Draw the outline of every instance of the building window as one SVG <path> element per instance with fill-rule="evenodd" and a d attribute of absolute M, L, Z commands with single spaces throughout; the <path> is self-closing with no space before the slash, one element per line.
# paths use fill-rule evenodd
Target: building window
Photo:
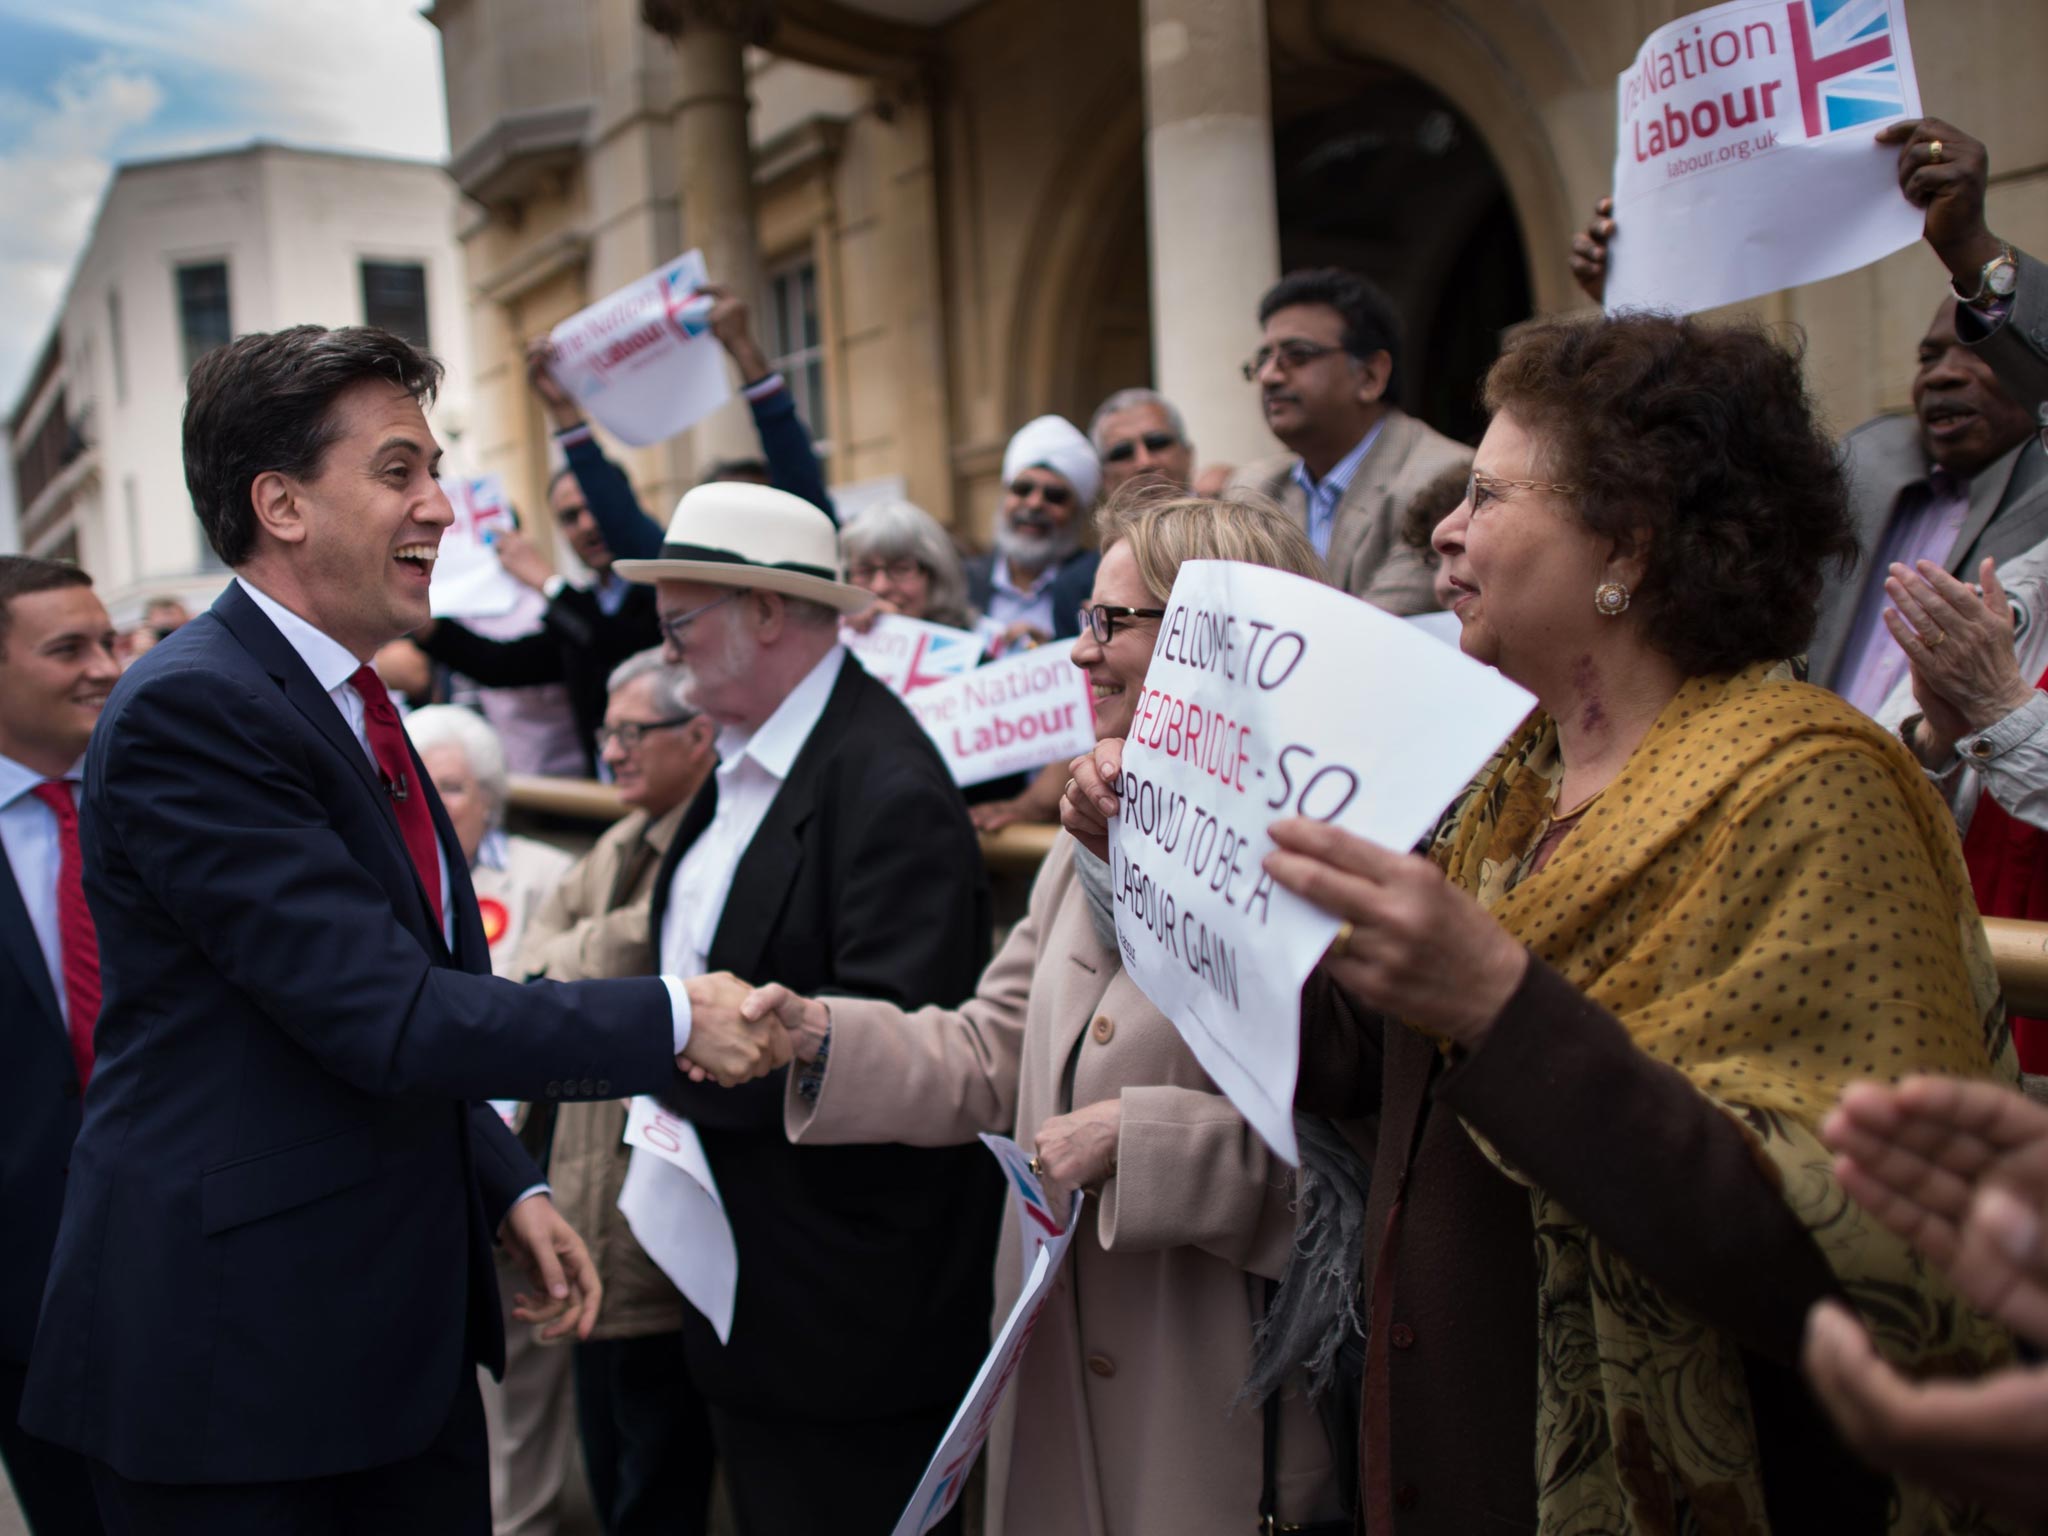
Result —
<path fill-rule="evenodd" d="M 426 278 L 424 266 L 418 263 L 364 261 L 360 264 L 365 325 L 386 329 L 425 349 L 429 344 Z"/>
<path fill-rule="evenodd" d="M 776 269 L 769 274 L 770 293 L 765 340 L 772 366 L 784 376 L 802 418 L 809 429 L 821 456 L 829 453 L 822 343 L 817 300 L 816 262 L 807 257 Z"/>
<path fill-rule="evenodd" d="M 118 290 L 109 288 L 106 299 L 109 331 L 111 361 L 115 399 L 117 404 L 125 404 L 127 397 L 127 371 L 121 307 Z"/>
<path fill-rule="evenodd" d="M 232 339 L 228 269 L 225 261 L 178 266 L 176 276 L 185 370 L 188 374 L 201 356 Z"/>

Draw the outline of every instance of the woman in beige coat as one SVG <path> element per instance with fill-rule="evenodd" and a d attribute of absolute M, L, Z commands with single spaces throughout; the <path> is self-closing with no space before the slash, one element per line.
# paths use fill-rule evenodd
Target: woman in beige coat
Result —
<path fill-rule="evenodd" d="M 1027 912 L 964 1006 L 908 1012 L 870 1000 L 805 1001 L 772 986 L 760 993 L 793 1027 L 804 1068 L 791 1075 L 786 1126 L 795 1141 L 957 1144 L 984 1131 L 1010 1133 L 1040 1153 L 1050 1191 L 1087 1187 L 1092 1199 L 988 1445 L 990 1536 L 1248 1536 L 1257 1529 L 1264 1471 L 1263 1418 L 1256 1402 L 1237 1403 L 1268 1290 L 1287 1258 L 1293 1227 L 1289 1176 L 1201 1069 L 1175 1030 L 1120 969 L 1109 919 L 1107 869 L 1063 835 L 1038 876 Z M 1100 733 L 1119 736 L 1128 726 L 1180 561 L 1221 557 L 1323 575 L 1302 532 L 1270 507 L 1190 501 L 1114 504 L 1102 515 L 1105 554 L 1073 660 L 1090 674 Z M 1295 1393 L 1282 1402 L 1275 1474 L 1282 1526 L 1337 1514 L 1333 1454 L 1313 1408 Z M 1006 1315 L 1022 1286 L 1020 1232 L 1008 1223 L 995 1269 L 996 1314 Z"/>

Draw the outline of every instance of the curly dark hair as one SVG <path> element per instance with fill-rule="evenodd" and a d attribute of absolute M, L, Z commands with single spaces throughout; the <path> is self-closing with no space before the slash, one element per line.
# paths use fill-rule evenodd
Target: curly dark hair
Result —
<path fill-rule="evenodd" d="M 1577 488 L 1568 501 L 1584 525 L 1632 550 L 1645 544 L 1646 574 L 1632 596 L 1648 639 L 1690 676 L 1731 672 L 1757 661 L 1792 658 L 1805 652 L 1815 623 L 1826 561 L 1847 568 L 1857 554 L 1839 456 L 1804 385 L 1801 347 L 1779 341 L 1756 324 L 1713 323 L 1650 313 L 1624 313 L 1606 318 L 1536 322 L 1513 334 L 1483 386 L 1486 408 L 1508 414 L 1543 444 L 1544 474 Z"/>
<path fill-rule="evenodd" d="M 1401 353 L 1399 316 L 1389 296 L 1373 282 L 1358 273 L 1333 267 L 1297 270 L 1286 274 L 1262 295 L 1257 319 L 1262 326 L 1279 310 L 1298 305 L 1320 305 L 1335 310 L 1343 322 L 1341 345 L 1347 354 L 1362 361 L 1383 350 L 1390 358 L 1390 371 L 1386 394 L 1390 399 L 1397 390 Z"/>
<path fill-rule="evenodd" d="M 254 551 L 257 525 L 251 498 L 252 483 L 263 473 L 277 471 L 302 480 L 317 475 L 325 452 L 342 432 L 331 408 L 337 397 L 355 383 L 377 377 L 404 389 L 424 406 L 432 401 L 443 371 L 440 362 L 395 334 L 378 328 L 301 325 L 274 332 L 246 334 L 205 354 L 191 370 L 183 426 L 186 479 L 193 506 L 215 554 L 231 569 L 243 565 Z"/>
<path fill-rule="evenodd" d="M 1461 504 L 1466 496 L 1470 473 L 1469 463 L 1444 470 L 1414 495 L 1402 515 L 1399 533 L 1403 542 L 1418 553 L 1427 565 L 1434 568 L 1441 560 L 1432 543 L 1434 528 Z"/>

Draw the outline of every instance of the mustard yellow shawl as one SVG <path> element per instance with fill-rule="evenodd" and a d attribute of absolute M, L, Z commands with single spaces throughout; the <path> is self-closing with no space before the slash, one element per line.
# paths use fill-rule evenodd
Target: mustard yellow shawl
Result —
<path fill-rule="evenodd" d="M 1816 1129 L 1848 1083 L 1924 1071 L 2017 1078 L 1994 972 L 1949 813 L 1901 745 L 1837 697 L 1762 666 L 1685 684 L 1626 765 L 1540 872 L 1520 878 L 1551 816 L 1560 772 L 1555 724 L 1538 712 L 1506 743 L 1447 820 L 1434 848 L 1439 863 L 1517 938 L 1620 1020 L 1643 1052 L 1678 1069 L 1745 1131 L 1765 1171 L 1813 1235 L 1879 1346 L 1901 1368 L 1972 1374 L 2008 1357 L 2009 1337 L 1958 1302 L 1938 1273 L 1845 1197 Z M 1756 1439 L 1737 1345 L 1671 1300 L 1533 1186 L 1539 1283 L 1538 1528 L 1547 1535 L 1767 1532 Z M 1977 1512 L 1901 1483 L 1890 1528 L 1898 1534 L 1998 1529 Z M 1528 1183 L 1476 1134 L 1481 1148 L 1511 1177 Z"/>

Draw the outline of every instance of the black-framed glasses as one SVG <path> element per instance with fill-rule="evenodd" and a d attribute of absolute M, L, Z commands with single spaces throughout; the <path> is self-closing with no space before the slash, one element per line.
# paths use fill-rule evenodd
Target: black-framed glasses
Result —
<path fill-rule="evenodd" d="M 720 598 L 694 608 L 674 617 L 660 619 L 657 625 L 665 643 L 678 651 L 684 648 L 684 634 L 691 623 L 704 614 L 735 600 L 744 594 L 747 589 L 733 589 Z"/>
<path fill-rule="evenodd" d="M 1290 372 L 1327 355 L 1345 351 L 1342 346 L 1309 342 L 1305 340 L 1292 339 L 1273 345 L 1262 346 L 1241 367 L 1246 382 L 1255 382 L 1270 362 L 1278 361 L 1284 370 Z"/>
<path fill-rule="evenodd" d="M 863 559 L 852 562 L 847 568 L 848 580 L 857 585 L 864 585 L 886 575 L 890 580 L 901 583 L 909 581 L 926 568 L 918 560 L 906 557 L 886 560 Z"/>
<path fill-rule="evenodd" d="M 1114 636 L 1118 623 L 1139 619 L 1162 619 L 1166 613 L 1165 609 L 1101 604 L 1082 605 L 1077 611 L 1081 629 L 1090 635 L 1098 644 L 1106 646 Z"/>
<path fill-rule="evenodd" d="M 1028 500 L 1035 494 L 1048 506 L 1065 506 L 1072 498 L 1072 493 L 1067 487 L 1019 478 L 1008 486 L 1009 493 L 1021 500 Z"/>
<path fill-rule="evenodd" d="M 1180 439 L 1170 431 L 1155 431 L 1142 434 L 1136 438 L 1120 440 L 1101 455 L 1104 461 L 1110 463 L 1122 463 L 1133 459 L 1140 444 L 1152 455 L 1162 454 L 1179 445 Z"/>
<path fill-rule="evenodd" d="M 600 751 L 608 750 L 615 741 L 624 750 L 630 752 L 637 749 L 649 733 L 683 726 L 698 718 L 696 712 L 651 722 L 626 722 L 616 726 L 600 726 L 595 733 L 595 740 Z"/>

